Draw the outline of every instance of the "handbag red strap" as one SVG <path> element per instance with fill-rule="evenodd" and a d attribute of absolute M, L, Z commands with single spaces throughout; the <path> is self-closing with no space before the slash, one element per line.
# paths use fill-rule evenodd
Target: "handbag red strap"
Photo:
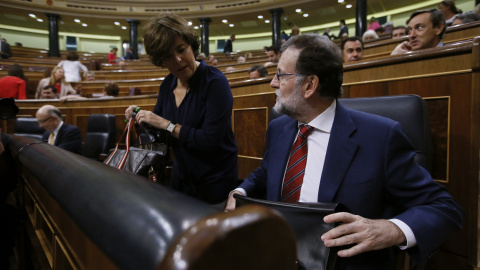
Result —
<path fill-rule="evenodd" d="M 123 169 L 126 160 L 130 150 L 130 144 L 131 130 L 133 130 L 134 122 L 135 121 L 133 117 L 131 117 L 128 122 L 121 137 L 116 145 L 115 149 L 114 150 L 105 161 L 105 164 L 109 164 L 109 163 L 117 151 L 121 142 L 122 142 L 123 138 L 125 138 L 126 151 L 125 152 L 122 158 L 117 167 L 119 169 Z"/>

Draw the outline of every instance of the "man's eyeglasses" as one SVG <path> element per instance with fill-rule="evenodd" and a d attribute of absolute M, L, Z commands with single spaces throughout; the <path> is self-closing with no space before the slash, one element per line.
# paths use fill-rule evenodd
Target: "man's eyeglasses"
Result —
<path fill-rule="evenodd" d="M 39 124 L 43 124 L 49 120 L 51 119 L 51 117 L 47 117 L 49 118 L 42 120 L 38 120 Z"/>
<path fill-rule="evenodd" d="M 293 75 L 298 76 L 303 76 L 306 74 L 296 73 L 279 73 L 277 69 L 276 74 L 277 75 L 275 75 L 278 81 L 280 81 L 280 78 L 283 76 Z"/>

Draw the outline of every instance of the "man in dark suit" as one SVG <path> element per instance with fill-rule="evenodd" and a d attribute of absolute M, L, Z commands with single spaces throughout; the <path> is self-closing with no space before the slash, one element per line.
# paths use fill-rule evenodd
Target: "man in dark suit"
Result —
<path fill-rule="evenodd" d="M 232 44 L 235 40 L 235 34 L 232 34 L 225 44 L 224 49 L 224 53 L 227 58 L 231 58 L 231 53 L 233 50 L 233 44 Z"/>
<path fill-rule="evenodd" d="M 82 155 L 82 144 L 80 131 L 77 127 L 67 124 L 62 121 L 62 116 L 60 111 L 55 107 L 51 105 L 45 105 L 39 109 L 36 113 L 36 117 L 38 121 L 40 126 L 47 130 L 43 135 L 42 140 L 66 150 L 78 154 Z"/>
<path fill-rule="evenodd" d="M 429 173 L 414 161 L 415 151 L 397 121 L 345 108 L 336 99 L 340 96 L 343 77 L 342 55 L 340 49 L 326 37 L 317 35 L 301 35 L 290 39 L 282 47 L 282 56 L 277 66 L 277 73 L 270 85 L 276 89 L 277 99 L 276 109 L 286 115 L 271 121 L 267 131 L 266 149 L 262 164 L 231 193 L 226 205 L 226 210 L 233 210 L 235 206 L 234 193 L 252 196 L 266 196 L 267 200 L 289 202 L 334 202 L 343 203 L 351 210 L 351 214 L 342 212 L 326 216 L 324 220 L 328 223 L 337 222 L 341 225 L 320 236 L 327 247 L 351 246 L 340 248 L 338 262 L 345 269 L 393 269 L 394 248 L 406 249 L 415 261 L 423 263 L 435 251 L 451 232 L 462 228 L 463 211 L 459 205 L 446 191 L 444 187 L 433 181 Z"/>
<path fill-rule="evenodd" d="M 8 44 L 4 38 L 1 38 L 0 41 L 0 59 L 6 59 L 12 56 L 10 45 Z"/>
<path fill-rule="evenodd" d="M 341 39 L 345 34 L 348 38 L 348 27 L 346 25 L 345 20 L 341 19 L 343 20 L 340 20 L 340 31 L 337 37 L 339 39 Z"/>

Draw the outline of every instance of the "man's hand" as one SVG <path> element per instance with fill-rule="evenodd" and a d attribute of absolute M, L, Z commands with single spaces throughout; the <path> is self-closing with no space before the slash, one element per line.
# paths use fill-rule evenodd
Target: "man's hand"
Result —
<path fill-rule="evenodd" d="M 341 246 L 355 244 L 352 248 L 338 251 L 338 257 L 349 257 L 372 250 L 377 250 L 401 244 L 406 241 L 406 239 L 402 231 L 393 223 L 387 220 L 375 220 L 367 219 L 357 215 L 343 212 L 329 215 L 324 218 L 325 223 L 331 223 L 338 222 L 342 224 L 322 235 L 321 238 L 324 242 L 325 246 L 330 247 Z"/>
<path fill-rule="evenodd" d="M 236 190 L 230 192 L 228 199 L 225 205 L 225 209 L 224 209 L 226 212 L 235 210 L 236 205 L 236 201 L 234 197 L 232 196 L 235 194 L 243 195 L 240 191 Z"/>
<path fill-rule="evenodd" d="M 394 50 L 391 54 L 392 55 L 403 54 L 412 51 L 412 49 L 408 41 L 403 41 L 405 42 L 400 43 Z"/>

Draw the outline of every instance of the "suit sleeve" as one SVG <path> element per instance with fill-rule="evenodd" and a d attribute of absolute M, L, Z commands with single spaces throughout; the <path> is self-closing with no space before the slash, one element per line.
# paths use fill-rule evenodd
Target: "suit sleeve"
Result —
<path fill-rule="evenodd" d="M 464 215 L 463 210 L 459 204 L 454 200 L 444 187 L 433 180 L 428 172 L 416 163 L 413 157 L 414 153 L 411 149 L 411 145 L 403 132 L 399 124 L 395 122 L 390 131 L 385 161 L 386 177 L 387 181 L 386 185 L 387 197 L 388 203 L 395 206 L 399 213 L 395 218 L 403 221 L 411 228 L 417 241 L 417 246 L 408 250 L 414 260 L 421 263 L 425 262 L 446 239 L 452 232 L 461 229 Z"/>
<path fill-rule="evenodd" d="M 82 154 L 82 144 L 80 131 L 78 128 L 74 127 L 68 127 L 70 128 L 66 128 L 64 134 L 62 135 L 60 143 L 57 146 L 68 151 L 73 152 L 78 154 Z"/>

